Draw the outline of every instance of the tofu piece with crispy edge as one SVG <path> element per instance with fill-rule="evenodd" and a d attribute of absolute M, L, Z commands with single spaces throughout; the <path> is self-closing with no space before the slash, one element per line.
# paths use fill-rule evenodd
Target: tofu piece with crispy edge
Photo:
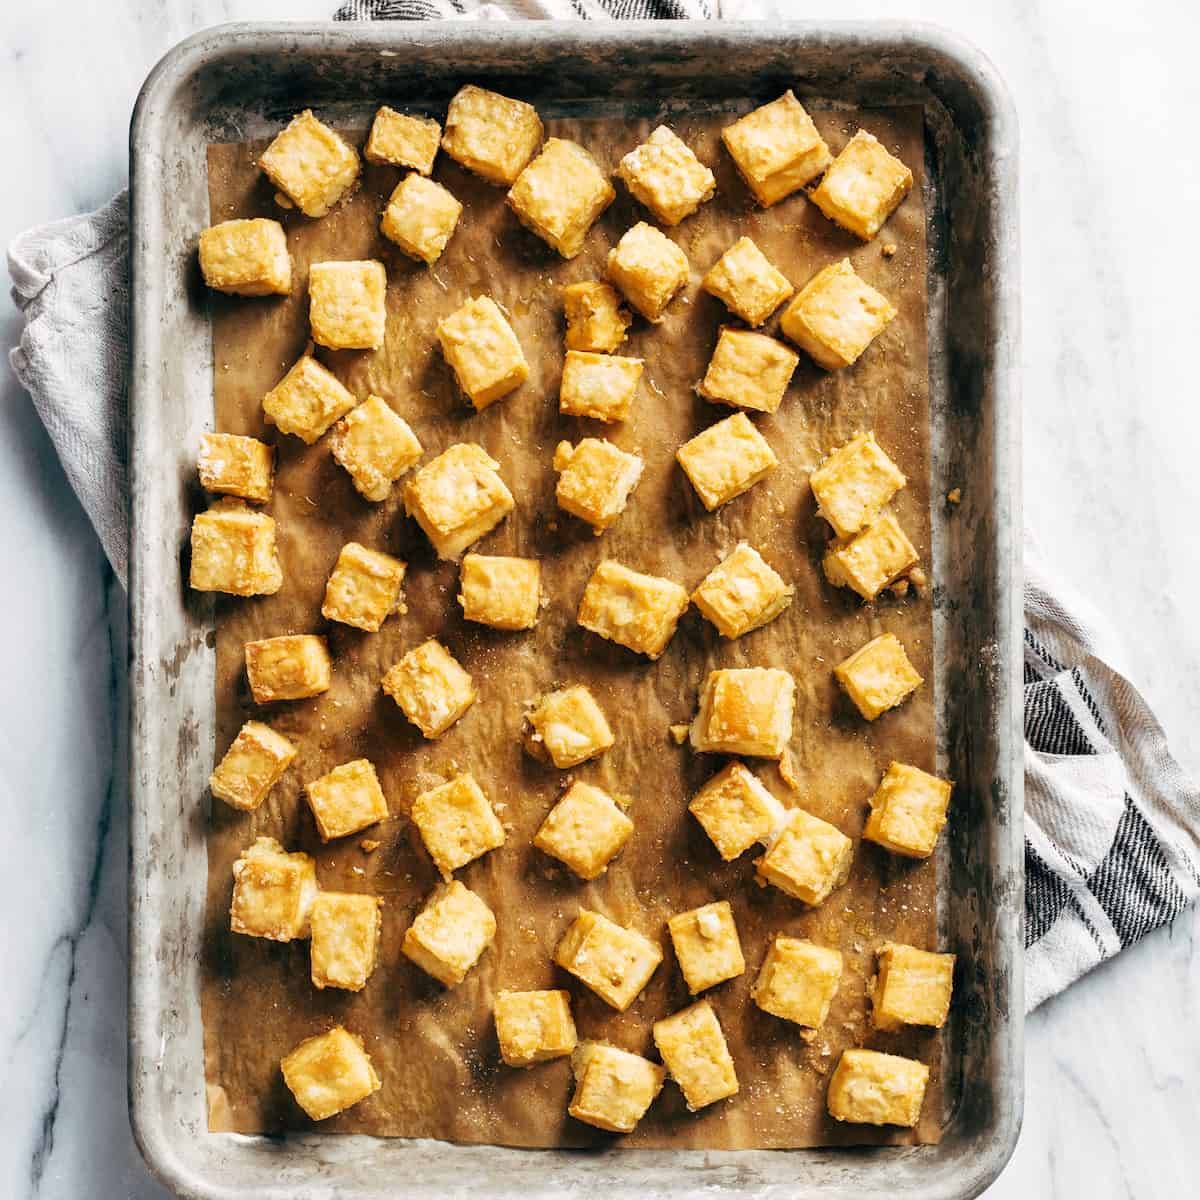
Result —
<path fill-rule="evenodd" d="M 668 226 L 674 226 L 694 212 L 714 194 L 716 186 L 715 175 L 669 127 L 661 125 L 654 129 L 647 140 L 622 158 L 616 172 L 635 199 L 649 209 L 658 221 Z"/>
<path fill-rule="evenodd" d="M 304 354 L 292 367 L 279 383 L 266 394 L 262 405 L 265 419 L 285 433 L 295 435 L 307 444 L 313 444 L 338 420 L 359 403 L 333 374 L 309 354 Z"/>
<path fill-rule="evenodd" d="M 611 796 L 602 789 L 577 780 L 568 789 L 546 817 L 533 839 L 534 846 L 565 864 L 581 879 L 590 881 L 599 877 L 633 834 L 634 824 Z"/>
<path fill-rule="evenodd" d="M 389 817 L 389 811 L 374 765 L 364 758 L 345 763 L 306 785 L 305 791 L 321 840 L 325 842 L 353 834 Z"/>
<path fill-rule="evenodd" d="M 718 901 L 672 916 L 667 923 L 678 963 L 690 993 L 694 995 L 742 974 L 745 970 L 745 963 L 731 906 L 728 901 Z"/>
<path fill-rule="evenodd" d="M 198 245 L 199 261 L 204 281 L 209 288 L 234 295 L 257 297 L 275 294 L 289 295 L 291 287 L 292 265 L 284 229 L 277 221 L 263 218 L 227 220 L 201 231 Z"/>
<path fill-rule="evenodd" d="M 604 712 L 587 687 L 582 685 L 575 685 L 544 694 L 527 714 L 524 740 L 526 748 L 533 757 L 552 762 L 558 769 L 566 769 L 598 756 L 614 744 L 615 739 Z"/>
<path fill-rule="evenodd" d="M 787 608 L 793 600 L 794 589 L 781 578 L 754 547 L 744 541 L 738 543 L 734 550 L 712 569 L 692 594 L 691 600 L 724 638 L 735 639 L 770 622 Z"/>
<path fill-rule="evenodd" d="M 279 592 L 283 577 L 276 546 L 276 523 L 272 517 L 232 501 L 222 501 L 192 519 L 189 587 L 199 591 L 218 591 L 241 596 L 267 595 Z"/>
<path fill-rule="evenodd" d="M 743 236 L 727 250 L 702 279 L 703 289 L 720 300 L 733 313 L 752 326 L 762 325 L 776 309 L 794 294 L 794 288 L 785 276 L 774 266 L 751 238 Z"/>
<path fill-rule="evenodd" d="M 394 612 L 403 611 L 402 587 L 406 571 L 406 563 L 389 555 L 369 549 L 356 542 L 350 542 L 343 547 L 327 583 L 321 611 L 325 618 L 369 632 L 378 632 L 386 618 Z"/>
<path fill-rule="evenodd" d="M 339 1025 L 325 1033 L 305 1039 L 281 1061 L 281 1070 L 286 1084 L 298 1104 L 313 1121 L 324 1120 L 351 1107 L 375 1092 L 382 1086 L 361 1038 Z"/>
<path fill-rule="evenodd" d="M 913 858 L 926 858 L 932 853 L 945 822 L 953 785 L 950 781 L 943 780 L 912 766 L 892 761 L 870 801 L 870 809 L 863 836 L 893 853 Z"/>
<path fill-rule="evenodd" d="M 843 969 L 843 956 L 838 950 L 818 945 L 810 941 L 780 934 L 773 939 L 752 990 L 752 999 L 759 1008 L 772 1015 L 810 1029 L 817 1029 L 824 1024 L 838 987 Z"/>
<path fill-rule="evenodd" d="M 585 281 L 563 286 L 564 313 L 566 322 L 565 342 L 568 349 L 587 352 L 610 354 L 617 350 L 623 343 L 632 320 L 630 313 L 621 305 L 619 293 L 609 284 L 601 281 Z"/>
<path fill-rule="evenodd" d="M 511 186 L 537 150 L 543 138 L 543 125 L 532 105 L 474 85 L 466 85 L 450 100 L 441 147 L 459 164 L 493 184 Z"/>
<path fill-rule="evenodd" d="M 435 739 L 445 733 L 467 710 L 476 700 L 477 694 L 471 676 L 437 639 L 429 639 L 403 656 L 384 676 L 381 682 L 382 690 L 392 697 L 408 719 L 418 728 L 426 739 Z"/>
<path fill-rule="evenodd" d="M 639 455 L 626 452 L 607 440 L 585 437 L 575 447 L 565 441 L 558 443 L 552 464 L 559 477 L 556 489 L 556 500 L 559 507 L 591 525 L 596 535 L 603 533 L 625 510 L 630 494 L 640 480 L 645 464 Z"/>
<path fill-rule="evenodd" d="M 211 775 L 209 783 L 212 794 L 234 808 L 247 812 L 256 810 L 296 757 L 297 749 L 288 739 L 261 722 L 248 721 L 243 726 Z"/>
<path fill-rule="evenodd" d="M 444 885 L 433 895 L 405 933 L 401 948 L 405 956 L 449 989 L 459 985 L 494 940 L 497 925 L 493 912 L 481 898 L 455 879 Z"/>
<path fill-rule="evenodd" d="M 575 1091 L 568 1110 L 569 1115 L 579 1121 L 612 1133 L 631 1133 L 660 1092 L 666 1077 L 665 1068 L 640 1056 L 600 1041 L 579 1043 L 571 1060 L 575 1080 Z"/>
<path fill-rule="evenodd" d="M 887 1031 L 897 1030 L 906 1025 L 942 1028 L 947 1020 L 952 995 L 955 955 L 925 951 L 902 943 L 887 942 L 879 949 L 877 970 L 872 989 L 872 1021 L 876 1028 Z"/>
<path fill-rule="evenodd" d="M 327 691 L 331 684 L 332 666 L 325 638 L 317 635 L 284 635 L 245 643 L 244 650 L 248 682 L 255 702 L 261 704 L 284 700 L 306 699 Z"/>
<path fill-rule="evenodd" d="M 463 773 L 442 784 L 421 793 L 413 803 L 410 815 L 431 858 L 444 879 L 449 881 L 454 871 L 504 844 L 505 832 L 486 795 L 470 773 Z"/>
<path fill-rule="evenodd" d="M 679 246 L 654 226 L 641 222 L 629 229 L 609 253 L 606 262 L 606 272 L 609 279 L 637 311 L 649 321 L 658 323 L 670 302 L 688 281 L 690 272 L 687 256 Z"/>
<path fill-rule="evenodd" d="M 765 854 L 755 865 L 759 883 L 770 884 L 811 907 L 819 905 L 848 879 L 854 852 L 853 842 L 835 826 L 801 809 L 791 809 L 786 823 Z"/>
<path fill-rule="evenodd" d="M 559 942 L 554 952 L 554 961 L 579 980 L 609 1005 L 620 1012 L 626 1011 L 640 993 L 663 959 L 663 952 L 658 944 L 635 930 L 618 925 L 598 912 L 583 909 Z"/>
<path fill-rule="evenodd" d="M 333 987 L 356 992 L 362 990 L 376 965 L 382 922 L 382 900 L 370 895 L 323 891 L 316 897 L 311 912 L 310 965 L 312 984 L 319 989 Z"/>
<path fill-rule="evenodd" d="M 778 410 L 799 360 L 798 355 L 780 341 L 756 332 L 724 327 L 720 331 L 717 344 L 697 391 L 705 399 L 737 408 L 772 413 Z"/>
<path fill-rule="evenodd" d="M 233 496 L 250 501 L 264 503 L 271 499 L 274 479 L 274 448 L 252 437 L 218 433 L 205 433 L 201 439 L 201 448 L 198 460 L 198 470 L 201 486 L 208 492 Z"/>
<path fill-rule="evenodd" d="M 910 571 L 919 561 L 917 552 L 892 514 L 888 513 L 848 540 L 832 544 L 823 558 L 823 570 L 829 582 L 835 586 L 850 588 L 866 601 L 873 601 L 883 589 Z"/>
<path fill-rule="evenodd" d="M 470 546 L 482 538 L 513 510 L 516 502 L 498 473 L 499 464 L 475 443 L 455 444 L 426 464 L 404 485 L 405 510 L 414 518 L 428 537 L 440 559 L 456 559 Z"/>
<path fill-rule="evenodd" d="M 385 105 L 377 110 L 363 152 L 364 156 L 369 162 L 413 169 L 422 176 L 430 176 L 439 147 L 442 131 L 439 122 L 433 119 L 403 114 Z"/>
<path fill-rule="evenodd" d="M 460 388 L 478 412 L 483 410 L 521 385 L 528 378 L 529 368 L 515 333 L 501 309 L 491 297 L 480 296 L 469 299 L 453 313 L 439 322 L 436 331 L 444 358 L 453 371 Z"/>
<path fill-rule="evenodd" d="M 872 431 L 857 435 L 827 456 L 810 475 L 810 485 L 820 514 L 832 526 L 838 537 L 849 537 L 875 521 L 884 506 L 907 482 L 906 477 L 876 441 Z"/>
<path fill-rule="evenodd" d="M 779 98 L 754 110 L 721 131 L 721 137 L 740 174 L 760 204 L 767 208 L 812 181 L 828 166 L 832 158 L 828 148 L 808 113 L 790 89 Z"/>
<path fill-rule="evenodd" d="M 460 593 L 458 598 L 466 620 L 503 630 L 515 631 L 533 628 L 537 624 L 541 603 L 541 566 L 537 559 L 469 554 L 463 558 L 460 571 Z"/>
<path fill-rule="evenodd" d="M 829 219 L 866 241 L 871 240 L 909 192 L 913 183 L 913 174 L 902 161 L 895 157 L 870 133 L 860 129 L 834 160 L 818 186 L 811 194 L 812 201 Z"/>
<path fill-rule="evenodd" d="M 898 310 L 884 296 L 860 277 L 846 258 L 823 269 L 804 286 L 783 312 L 779 323 L 783 335 L 807 352 L 817 364 L 829 370 L 835 370 L 852 365 L 895 317 Z"/>
<path fill-rule="evenodd" d="M 577 1046 L 577 1034 L 570 1007 L 570 994 L 564 990 L 511 991 L 502 990 L 495 996 L 494 1017 L 501 1058 L 510 1067 L 521 1068 L 570 1055 Z"/>
<path fill-rule="evenodd" d="M 361 166 L 358 154 L 339 134 L 316 118 L 309 109 L 293 117 L 290 123 L 273 140 L 259 158 L 258 165 L 289 202 L 310 218 L 323 217 L 346 193 L 358 178 Z"/>
<path fill-rule="evenodd" d="M 430 265 L 438 260 L 456 229 L 464 207 L 449 190 L 440 184 L 417 174 L 410 174 L 400 181 L 391 194 L 381 219 L 380 230 L 385 237 L 400 248 L 407 256 Z"/>
<path fill-rule="evenodd" d="M 386 325 L 386 297 L 387 279 L 384 264 L 376 260 L 327 261 L 310 264 L 309 273 L 310 324 L 313 341 L 330 349 L 377 349 L 383 345 Z"/>
<path fill-rule="evenodd" d="M 274 838 L 260 837 L 238 857 L 233 866 L 233 889 L 230 912 L 230 929 L 235 933 L 283 942 L 309 937 L 311 908 L 318 893 L 315 861 L 303 852 L 288 853 Z"/>
<path fill-rule="evenodd" d="M 866 721 L 873 721 L 883 713 L 899 705 L 925 681 L 910 661 L 901 643 L 894 634 L 886 633 L 873 639 L 833 668 L 835 677 Z"/>
<path fill-rule="evenodd" d="M 707 428 L 679 447 L 676 458 L 707 510 L 713 511 L 751 488 L 778 465 L 778 459 L 769 444 L 742 411 Z"/>
<path fill-rule="evenodd" d="M 703 1000 L 653 1025 L 653 1038 L 670 1076 L 679 1085 L 689 1110 L 693 1112 L 738 1093 L 739 1086 L 733 1061 L 717 1016 L 707 1000 Z"/>
<path fill-rule="evenodd" d="M 929 1067 L 911 1059 L 859 1048 L 845 1049 L 830 1080 L 827 1095 L 827 1110 L 835 1120 L 863 1124 L 914 1127 L 919 1119 L 929 1075 Z"/>
<path fill-rule="evenodd" d="M 395 482 L 417 463 L 423 453 L 423 447 L 410 426 L 380 396 L 370 395 L 334 426 L 328 441 L 334 458 L 348 472 L 357 491 L 368 501 L 379 502 L 387 499 Z"/>
<path fill-rule="evenodd" d="M 589 631 L 652 659 L 661 656 L 689 602 L 687 590 L 668 579 L 635 572 L 612 559 L 605 559 L 596 567 L 585 588 L 577 614 L 578 624 Z"/>
<path fill-rule="evenodd" d="M 573 141 L 551 137 L 545 143 L 537 157 L 521 172 L 506 197 L 506 202 L 521 223 L 567 259 L 574 258 L 581 250 L 587 234 L 594 223 L 615 198 L 615 191 L 588 151 Z"/>
<path fill-rule="evenodd" d="M 734 760 L 708 780 L 695 795 L 689 805 L 689 810 L 697 819 L 725 862 L 732 861 L 756 843 L 769 844 L 786 822 L 788 810 L 743 763 Z"/>
<path fill-rule="evenodd" d="M 568 415 L 587 417 L 610 423 L 625 421 L 629 417 L 644 365 L 643 359 L 573 350 L 568 350 L 565 357 L 559 396 L 559 411 Z"/>
<path fill-rule="evenodd" d="M 689 734 L 692 748 L 699 751 L 779 759 L 791 738 L 795 698 L 795 683 L 792 675 L 783 669 L 754 667 L 712 670 L 700 691 L 697 714 L 692 723 Z"/>

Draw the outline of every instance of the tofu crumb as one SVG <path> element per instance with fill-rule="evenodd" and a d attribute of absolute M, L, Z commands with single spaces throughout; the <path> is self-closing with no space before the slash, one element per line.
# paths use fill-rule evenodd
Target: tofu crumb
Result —
<path fill-rule="evenodd" d="M 380 847 L 381 841 L 374 839 L 363 839 L 360 843 L 360 849 L 365 853 L 372 853 Z"/>
<path fill-rule="evenodd" d="M 896 244 L 890 242 L 884 244 L 880 250 L 884 258 L 892 258 L 896 253 L 898 248 Z"/>
<path fill-rule="evenodd" d="M 779 772 L 783 781 L 790 790 L 798 793 L 800 789 L 800 781 L 795 760 L 790 748 L 785 750 L 779 762 Z"/>
<path fill-rule="evenodd" d="M 961 487 L 955 487 L 948 492 L 946 498 L 948 503 L 955 505 L 959 504 L 961 501 Z"/>
<path fill-rule="evenodd" d="M 683 745 L 688 738 L 690 726 L 684 724 L 674 724 L 669 727 L 669 734 L 673 741 L 678 745 Z"/>

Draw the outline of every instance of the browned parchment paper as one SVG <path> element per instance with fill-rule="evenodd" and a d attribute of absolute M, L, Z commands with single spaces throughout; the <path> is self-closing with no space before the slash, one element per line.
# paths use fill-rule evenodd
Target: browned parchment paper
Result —
<path fill-rule="evenodd" d="M 211 806 L 203 1003 L 211 1129 L 250 1132 L 310 1127 L 280 1080 L 279 1059 L 301 1039 L 340 1021 L 364 1037 L 383 1089 L 322 1129 L 527 1146 L 592 1146 L 613 1140 L 566 1117 L 572 1077 L 566 1060 L 520 1071 L 500 1063 L 490 1009 L 497 989 L 569 986 L 581 1038 L 604 1038 L 652 1056 L 651 1023 L 689 1003 L 663 924 L 669 915 L 721 897 L 732 901 L 748 972 L 710 992 L 737 1065 L 741 1094 L 692 1116 L 672 1083 L 624 1146 L 738 1148 L 911 1140 L 909 1134 L 840 1127 L 824 1114 L 825 1083 L 843 1047 L 861 1044 L 923 1058 L 935 1068 L 918 1139 L 936 1140 L 941 1103 L 938 1036 L 923 1030 L 883 1036 L 867 1028 L 865 996 L 877 945 L 887 938 L 936 947 L 934 865 L 909 864 L 862 843 L 849 882 L 816 911 L 753 881 L 752 854 L 724 865 L 685 807 L 690 796 L 721 763 L 673 744 L 667 726 L 691 719 L 699 683 L 713 666 L 776 665 L 794 672 L 799 692 L 793 744 L 803 786 L 791 794 L 772 765 L 760 772 L 775 793 L 860 836 L 870 794 L 891 758 L 933 768 L 933 686 L 874 724 L 863 722 L 833 684 L 831 666 L 880 631 L 896 632 L 924 676 L 933 676 L 929 599 L 884 599 L 872 608 L 824 583 L 818 564 L 828 530 L 816 516 L 806 476 L 823 455 L 862 428 L 873 428 L 910 479 L 895 509 L 928 566 L 930 533 L 921 112 L 819 113 L 816 119 L 836 152 L 862 123 L 913 167 L 918 184 L 879 238 L 866 246 L 836 228 L 799 194 L 765 212 L 756 208 L 718 143 L 723 117 L 678 119 L 674 127 L 718 173 L 718 196 L 671 234 L 690 256 L 693 281 L 657 328 L 639 320 L 624 351 L 647 360 L 634 419 L 612 430 L 558 414 L 557 392 L 563 352 L 560 284 L 599 276 L 606 251 L 643 212 L 623 193 L 568 263 L 516 223 L 498 191 L 440 156 L 435 174 L 466 206 L 459 230 L 433 271 L 409 262 L 377 233 L 378 216 L 398 174 L 368 166 L 361 190 L 323 221 L 282 214 L 297 271 L 289 299 L 213 298 L 216 428 L 266 438 L 280 447 L 274 502 L 285 583 L 276 597 L 218 600 L 217 757 L 249 716 L 267 720 L 301 747 L 296 762 L 257 814 Z M 517 509 L 478 549 L 540 558 L 549 605 L 535 631 L 513 635 L 463 623 L 455 566 L 437 562 L 396 494 L 382 505 L 361 500 L 323 442 L 310 448 L 263 425 L 259 401 L 306 345 L 306 268 L 312 260 L 380 257 L 389 271 L 387 342 L 379 353 L 319 353 L 355 394 L 380 393 L 414 426 L 430 457 L 456 441 L 478 440 L 499 460 Z M 804 358 L 779 414 L 754 418 L 782 461 L 767 481 L 713 515 L 705 512 L 672 457 L 680 443 L 729 412 L 694 395 L 726 311 L 698 288 L 700 276 L 739 235 L 750 234 L 796 285 L 844 254 L 899 307 L 899 316 L 854 369 L 827 375 Z M 731 644 L 691 611 L 662 659 L 654 664 L 578 629 L 573 618 L 587 576 L 604 555 L 692 587 L 741 537 L 752 541 L 796 588 L 796 601 L 778 621 Z M 232 861 L 260 834 L 315 855 L 322 886 L 385 897 L 381 961 L 361 994 L 312 987 L 307 942 L 280 945 L 228 932 Z M 497 913 L 497 940 L 460 988 L 447 992 L 399 954 L 401 936 L 438 879 L 405 814 L 417 793 L 460 769 L 472 770 L 501 812 L 508 844 L 458 873 Z M 573 773 L 631 797 L 636 834 L 603 878 L 586 884 L 532 848 L 531 838 L 568 776 L 528 759 L 518 743 L 524 702 L 552 685 L 578 681 L 590 685 L 614 723 L 617 746 Z M 435 322 L 474 294 L 489 293 L 507 310 L 533 369 L 522 389 L 478 415 L 465 406 L 436 348 Z M 630 1012 L 619 1016 L 551 964 L 552 947 L 583 905 L 661 939 L 668 956 Z M 847 967 L 828 1023 L 813 1041 L 752 1005 L 748 995 L 771 936 L 780 930 L 841 948 Z M 627 511 L 603 537 L 555 509 L 551 457 L 558 440 L 602 433 L 645 456 L 646 471 Z M 475 677 L 480 700 L 441 740 L 425 743 L 377 683 L 400 654 L 430 635 L 438 635 Z M 407 611 L 374 636 L 323 622 L 318 608 L 341 544 L 353 538 L 408 560 Z M 332 690 L 317 699 L 256 709 L 244 681 L 242 643 L 255 637 L 325 631 L 336 663 Z M 376 763 L 393 816 L 376 830 L 323 847 L 301 787 L 336 764 L 361 755 Z M 279 214 L 249 145 L 215 145 L 209 151 L 211 219 Z M 610 170 L 651 126 L 603 119 L 548 122 L 548 133 L 578 139 Z M 374 854 L 360 848 L 363 836 L 382 841 Z"/>

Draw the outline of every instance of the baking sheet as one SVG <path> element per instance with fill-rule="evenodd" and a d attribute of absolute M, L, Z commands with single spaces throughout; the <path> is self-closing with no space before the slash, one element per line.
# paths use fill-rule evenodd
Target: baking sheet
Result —
<path fill-rule="evenodd" d="M 824 1115 L 824 1084 L 844 1045 L 864 1044 L 921 1058 L 935 1069 L 917 1138 L 936 1140 L 940 1116 L 939 1035 L 923 1030 L 883 1036 L 865 1027 L 865 994 L 877 944 L 888 938 L 935 946 L 935 870 L 860 845 L 850 881 L 815 912 L 753 881 L 752 854 L 725 865 L 685 809 L 688 798 L 720 763 L 675 746 L 666 729 L 691 717 L 698 685 L 713 666 L 778 665 L 797 677 L 796 757 L 803 786 L 793 796 L 772 766 L 760 772 L 773 791 L 859 836 L 877 776 L 893 757 L 933 769 L 934 705 L 929 683 L 901 710 L 867 726 L 833 685 L 831 665 L 883 629 L 897 632 L 921 674 L 933 679 L 929 599 L 883 600 L 871 609 L 822 582 L 818 566 L 827 532 L 815 515 L 806 475 L 825 452 L 869 426 L 910 477 L 895 511 L 929 566 L 929 464 L 921 109 L 814 113 L 835 152 L 860 124 L 878 134 L 918 175 L 914 191 L 875 242 L 862 247 L 798 195 L 765 212 L 756 209 L 717 142 L 728 116 L 674 117 L 671 124 L 718 173 L 718 197 L 672 233 L 692 259 L 693 282 L 656 328 L 638 321 L 623 352 L 645 357 L 647 369 L 633 419 L 607 435 L 646 458 L 646 471 L 626 513 L 601 539 L 554 507 L 551 456 L 557 441 L 606 431 L 556 412 L 562 343 L 559 285 L 599 275 L 606 250 L 643 213 L 622 191 L 575 261 L 564 263 L 506 212 L 501 193 L 441 157 L 435 173 L 466 205 L 459 231 L 432 272 L 411 263 L 377 234 L 377 218 L 397 173 L 368 165 L 361 190 L 322 222 L 283 215 L 297 271 L 292 297 L 268 301 L 213 298 L 216 427 L 279 442 L 279 472 L 273 504 L 286 583 L 279 596 L 217 602 L 217 756 L 246 718 L 257 714 L 300 744 L 299 758 L 260 811 L 251 816 L 212 806 L 202 999 L 211 1129 L 257 1132 L 311 1127 L 282 1085 L 277 1062 L 297 1041 L 340 1020 L 364 1037 L 384 1088 L 321 1129 L 531 1146 L 605 1144 L 612 1139 L 565 1117 L 572 1080 L 565 1060 L 517 1072 L 499 1063 L 490 1005 L 498 988 L 570 986 L 580 1034 L 649 1052 L 652 1022 L 690 1002 L 664 934 L 667 915 L 721 897 L 733 903 L 748 972 L 709 993 L 729 1040 L 743 1089 L 738 1098 L 689 1115 L 672 1083 L 624 1146 L 739 1148 L 910 1140 L 909 1133 L 840 1127 Z M 389 265 L 389 338 L 380 353 L 319 353 L 357 395 L 383 394 L 417 431 L 430 456 L 459 440 L 478 440 L 499 460 L 518 507 L 479 549 L 540 557 L 549 604 L 536 631 L 515 635 L 467 625 L 459 617 L 455 567 L 437 562 L 396 496 L 380 506 L 362 501 L 323 443 L 310 448 L 261 425 L 260 399 L 305 347 L 308 262 L 378 256 Z M 713 515 L 705 513 L 672 458 L 677 445 L 728 412 L 693 395 L 726 312 L 697 286 L 701 273 L 744 232 L 797 284 L 844 254 L 899 307 L 899 315 L 855 369 L 827 376 L 804 358 L 779 414 L 755 419 L 782 461 L 767 481 Z M 578 630 L 573 615 L 587 575 L 604 555 L 692 586 L 743 536 L 757 545 L 797 588 L 794 605 L 769 627 L 727 644 L 693 611 L 656 665 Z M 309 984 L 307 943 L 276 945 L 227 931 L 232 861 L 259 834 L 315 854 L 323 887 L 376 893 L 386 898 L 380 963 L 363 993 L 319 992 Z M 403 933 L 437 878 L 404 814 L 417 793 L 460 768 L 475 772 L 510 831 L 507 846 L 458 873 L 497 912 L 497 942 L 460 987 L 447 993 L 398 953 Z M 521 702 L 558 683 L 587 682 L 615 721 L 617 746 L 571 774 L 632 796 L 636 834 L 605 876 L 587 885 L 529 845 L 565 779 L 520 750 Z M 242 643 L 255 637 L 320 630 L 323 585 L 344 541 L 355 539 L 406 558 L 408 611 L 374 636 L 330 625 L 335 685 L 316 700 L 255 709 L 242 674 Z M 526 385 L 480 415 L 465 407 L 435 347 L 434 325 L 470 294 L 491 293 L 509 312 L 532 368 Z M 551 965 L 552 946 L 583 905 L 662 939 L 668 958 L 630 1011 L 619 1016 Z M 753 1007 L 747 995 L 771 936 L 779 930 L 841 947 L 847 968 L 828 1023 L 813 1041 Z M 437 743 L 424 743 L 377 683 L 405 649 L 437 634 L 476 678 L 480 701 Z M 387 824 L 327 847 L 318 842 L 301 786 L 343 760 L 366 755 L 376 764 L 394 815 Z M 249 144 L 209 148 L 211 219 L 278 214 Z M 547 121 L 548 132 L 582 141 L 606 168 L 649 132 L 651 124 L 577 119 Z M 367 855 L 362 838 L 383 842 Z"/>

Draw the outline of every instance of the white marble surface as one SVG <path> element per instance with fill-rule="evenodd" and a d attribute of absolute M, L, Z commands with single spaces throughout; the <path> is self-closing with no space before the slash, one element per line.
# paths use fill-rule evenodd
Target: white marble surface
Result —
<path fill-rule="evenodd" d="M 1195 400 L 1196 279 L 1200 272 L 1200 237 L 1190 226 L 1200 206 L 1200 168 L 1194 132 L 1200 97 L 1195 51 L 1200 12 L 1184 0 L 1067 0 L 968 5 L 956 0 L 908 0 L 903 15 L 939 22 L 968 36 L 990 54 L 1010 85 L 1021 120 L 1026 512 L 1046 552 L 1128 632 L 1132 660 L 1186 767 L 1200 773 L 1200 628 L 1188 611 L 1200 588 L 1199 473 L 1200 407 Z M 6 913 L 1 1007 L 0 1196 L 157 1198 L 130 1137 L 125 1109 L 125 942 L 126 800 L 114 745 L 123 677 L 124 603 L 23 391 L 0 369 L 0 556 L 11 581 L 0 594 L 0 612 L 10 640 L 0 751 L 0 909 Z M 1199 919 L 1190 911 L 1035 1014 L 1028 1025 L 1026 1123 L 1014 1160 L 988 1197 L 1184 1197 L 1196 1194 L 1200 1159 Z M 129 111 L 144 75 L 163 51 L 194 29 L 231 19 L 324 16 L 335 0 L 62 1 L 0 4 L 0 161 L 9 164 L 0 197 L 0 242 L 31 223 L 94 208 L 124 182 Z M 783 0 L 776 12 L 846 18 L 898 15 L 898 5 L 851 0 L 791 6 Z M 16 311 L 0 301 L 0 343 L 15 337 Z"/>

